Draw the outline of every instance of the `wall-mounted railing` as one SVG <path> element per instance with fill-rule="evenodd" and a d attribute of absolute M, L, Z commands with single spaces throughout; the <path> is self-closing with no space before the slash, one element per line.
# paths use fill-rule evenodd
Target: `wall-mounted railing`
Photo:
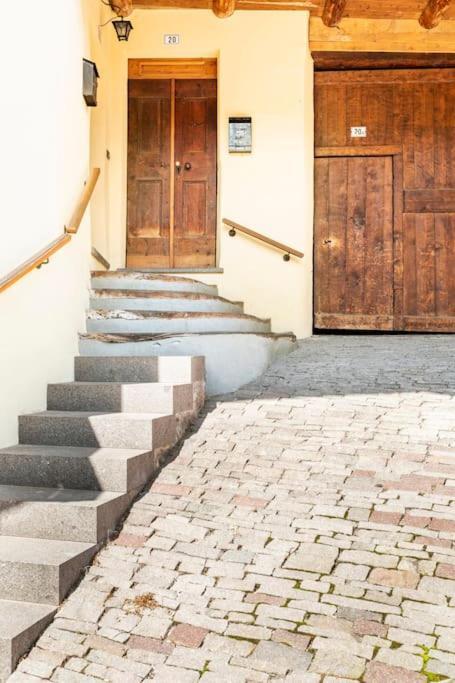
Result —
<path fill-rule="evenodd" d="M 266 245 L 279 251 L 283 252 L 283 259 L 288 262 L 292 256 L 299 258 L 303 258 L 304 254 L 301 252 L 284 244 L 270 238 L 264 235 L 228 219 L 223 219 L 223 223 L 229 228 L 229 235 L 233 237 L 236 236 L 237 232 L 242 233 L 265 244 Z"/>
<path fill-rule="evenodd" d="M 94 168 L 91 172 L 90 176 L 84 187 L 84 190 L 79 200 L 68 226 L 63 234 L 51 242 L 42 249 L 5 276 L 0 279 L 0 293 L 6 290 L 33 270 L 42 266 L 48 263 L 50 257 L 62 248 L 71 240 L 71 236 L 76 234 L 80 225 L 93 193 L 100 174 L 100 168 Z"/>

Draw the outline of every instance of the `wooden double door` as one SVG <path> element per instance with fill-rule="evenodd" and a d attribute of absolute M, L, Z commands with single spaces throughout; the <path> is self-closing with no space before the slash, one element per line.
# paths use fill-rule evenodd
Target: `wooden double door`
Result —
<path fill-rule="evenodd" d="M 316 114 L 314 326 L 318 329 L 377 330 L 455 332 L 455 69 L 428 69 L 422 70 L 347 72 L 322 72 L 316 75 Z M 351 137 L 361 127 L 364 138 Z"/>
<path fill-rule="evenodd" d="M 146 79 L 129 79 L 127 260 L 127 267 L 146 268 L 210 267 L 215 265 L 217 180 L 217 79 L 176 79 L 172 78 Z"/>

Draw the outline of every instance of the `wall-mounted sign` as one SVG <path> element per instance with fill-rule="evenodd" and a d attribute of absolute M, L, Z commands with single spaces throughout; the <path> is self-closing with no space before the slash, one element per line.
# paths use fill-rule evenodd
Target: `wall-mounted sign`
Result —
<path fill-rule="evenodd" d="M 366 138 L 367 136 L 367 127 L 365 126 L 358 126 L 356 127 L 351 127 L 351 138 Z"/>
<path fill-rule="evenodd" d="M 99 74 L 96 64 L 89 60 L 83 58 L 83 96 L 88 107 L 93 107 L 97 106 L 97 93 Z"/>
<path fill-rule="evenodd" d="M 180 35 L 178 34 L 165 34 L 164 37 L 164 44 L 169 46 L 173 46 L 181 44 L 180 43 Z"/>
<path fill-rule="evenodd" d="M 229 152 L 234 153 L 250 153 L 252 150 L 252 121 L 251 117 L 229 117 Z"/>

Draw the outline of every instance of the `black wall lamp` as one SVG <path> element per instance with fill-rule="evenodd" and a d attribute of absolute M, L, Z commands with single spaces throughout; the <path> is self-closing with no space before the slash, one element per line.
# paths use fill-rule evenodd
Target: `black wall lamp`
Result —
<path fill-rule="evenodd" d="M 130 33 L 133 28 L 132 24 L 129 20 L 125 20 L 122 16 L 122 18 L 115 20 L 112 22 L 116 32 L 119 41 L 128 41 Z"/>

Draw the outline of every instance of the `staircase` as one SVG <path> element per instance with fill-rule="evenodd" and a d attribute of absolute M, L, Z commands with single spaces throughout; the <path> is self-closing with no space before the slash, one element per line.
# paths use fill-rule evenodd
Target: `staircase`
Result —
<path fill-rule="evenodd" d="M 115 529 L 122 516 L 145 484 L 158 470 L 161 456 L 177 442 L 204 402 L 204 360 L 199 357 L 75 358 L 75 382 L 48 385 L 48 411 L 19 417 L 19 445 L 0 450 L 0 682 L 4 682 L 53 617 L 57 608 L 93 557 L 100 545 Z"/>
<path fill-rule="evenodd" d="M 207 395 L 214 395 L 233 391 L 260 376 L 277 357 L 292 350 L 296 339 L 292 333 L 276 334 L 271 332 L 270 320 L 244 314 L 243 303 L 230 301 L 219 296 L 217 287 L 180 276 L 131 271 L 93 272 L 91 306 L 87 321 L 87 333 L 80 337 L 80 351 L 83 356 L 118 356 L 201 355 L 205 357 L 207 378 Z"/>

